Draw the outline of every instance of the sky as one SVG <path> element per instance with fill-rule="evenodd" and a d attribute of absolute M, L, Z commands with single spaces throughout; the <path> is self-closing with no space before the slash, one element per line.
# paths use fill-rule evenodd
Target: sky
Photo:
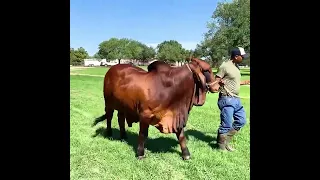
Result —
<path fill-rule="evenodd" d="M 199 42 L 203 39 L 203 35 L 207 30 L 206 26 L 212 15 L 216 7 L 218 0 L 70 0 L 70 47 L 75 48 L 84 47 L 91 57 L 98 51 L 98 46 L 101 42 L 109 39 L 113 37 L 120 38 L 128 38 L 137 40 L 150 46 L 156 47 L 160 43 L 166 40 L 177 40 L 185 49 L 194 49 Z"/>

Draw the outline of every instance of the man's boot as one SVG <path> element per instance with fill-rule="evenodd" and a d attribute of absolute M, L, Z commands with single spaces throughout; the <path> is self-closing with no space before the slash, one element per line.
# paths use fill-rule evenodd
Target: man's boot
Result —
<path fill-rule="evenodd" d="M 219 134 L 218 132 L 217 138 L 217 142 L 219 149 L 224 151 L 227 150 L 226 147 L 227 134 Z"/>
<path fill-rule="evenodd" d="M 233 137 L 238 131 L 237 131 L 233 129 L 231 130 L 227 133 L 226 143 L 225 148 L 229 151 L 234 151 L 235 149 L 229 144 L 231 141 Z"/>

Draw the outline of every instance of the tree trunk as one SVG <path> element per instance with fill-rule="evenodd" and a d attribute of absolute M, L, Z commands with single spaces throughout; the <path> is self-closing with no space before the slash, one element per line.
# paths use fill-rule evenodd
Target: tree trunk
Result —
<path fill-rule="evenodd" d="M 121 59 L 118 59 L 118 64 L 122 63 L 121 62 Z"/>

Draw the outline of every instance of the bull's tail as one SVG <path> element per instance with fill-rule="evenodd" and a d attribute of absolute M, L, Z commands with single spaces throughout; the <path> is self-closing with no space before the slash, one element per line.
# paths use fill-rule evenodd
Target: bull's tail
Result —
<path fill-rule="evenodd" d="M 105 120 L 106 118 L 106 114 L 103 115 L 95 119 L 92 125 L 92 127 L 96 125 L 100 122 Z"/>

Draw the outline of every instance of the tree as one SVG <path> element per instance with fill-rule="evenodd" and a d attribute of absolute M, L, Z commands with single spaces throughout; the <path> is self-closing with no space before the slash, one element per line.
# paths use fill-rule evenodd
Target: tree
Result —
<path fill-rule="evenodd" d="M 130 40 L 130 42 L 125 49 L 126 55 L 127 53 L 127 58 L 131 59 L 140 60 L 142 57 L 143 47 L 144 43 L 143 45 L 141 42 L 134 40 Z"/>
<path fill-rule="evenodd" d="M 195 57 L 194 54 L 194 50 L 189 50 L 183 49 L 183 57 L 180 62 L 182 66 L 182 64 L 183 62 L 190 61 L 190 59 L 192 56 Z"/>
<path fill-rule="evenodd" d="M 77 58 L 74 53 L 74 49 L 72 48 L 70 48 L 70 65 L 77 65 L 73 62 L 77 62 L 76 58 L 77 60 Z"/>
<path fill-rule="evenodd" d="M 155 57 L 156 53 L 155 49 L 150 46 L 148 48 L 148 46 L 143 44 L 142 47 L 143 49 L 141 53 L 141 60 L 144 62 L 149 59 L 153 59 Z"/>
<path fill-rule="evenodd" d="M 181 44 L 178 42 L 174 40 L 169 40 L 171 41 L 165 41 L 161 43 L 157 46 L 158 51 L 157 56 L 158 59 L 161 60 L 168 62 L 174 62 L 178 61 L 178 62 L 182 61 L 183 58 L 184 60 L 184 49 L 183 49 Z"/>
<path fill-rule="evenodd" d="M 70 48 L 70 64 L 73 65 L 78 65 L 82 64 L 84 59 L 89 58 L 89 56 L 86 50 L 82 47 L 81 47 L 76 50 L 73 49 L 75 48 Z"/>
<path fill-rule="evenodd" d="M 97 59 L 101 60 L 99 59 L 104 59 L 97 53 L 95 53 L 93 57 L 93 58 Z"/>
<path fill-rule="evenodd" d="M 222 57 L 227 57 L 231 48 L 240 46 L 244 48 L 247 52 L 250 52 L 250 0 L 234 0 L 231 2 L 218 3 L 216 10 L 213 13 L 211 21 L 207 25 L 209 31 L 205 34 L 205 38 L 201 45 L 203 50 L 203 54 L 209 55 L 213 63 L 216 64 L 224 58 Z"/>
<path fill-rule="evenodd" d="M 137 59 L 139 60 L 143 58 L 142 56 L 144 48 L 144 44 L 138 41 L 130 39 L 124 38 L 119 39 L 117 38 L 110 38 L 110 39 L 99 44 L 99 49 L 98 53 L 99 57 L 104 58 L 108 60 L 115 59 L 117 59 L 119 64 L 120 64 L 121 59 Z"/>
<path fill-rule="evenodd" d="M 204 48 L 203 50 L 203 46 L 200 45 L 202 44 L 197 44 L 196 47 L 193 52 L 193 56 L 199 58 L 207 56 L 205 53 Z"/>
<path fill-rule="evenodd" d="M 124 50 L 125 46 L 129 41 L 125 40 L 127 39 L 122 39 L 112 38 L 99 44 L 99 50 L 97 54 L 101 57 L 106 59 L 109 60 L 118 59 L 120 65 L 120 60 L 123 58 L 125 58 Z"/>

